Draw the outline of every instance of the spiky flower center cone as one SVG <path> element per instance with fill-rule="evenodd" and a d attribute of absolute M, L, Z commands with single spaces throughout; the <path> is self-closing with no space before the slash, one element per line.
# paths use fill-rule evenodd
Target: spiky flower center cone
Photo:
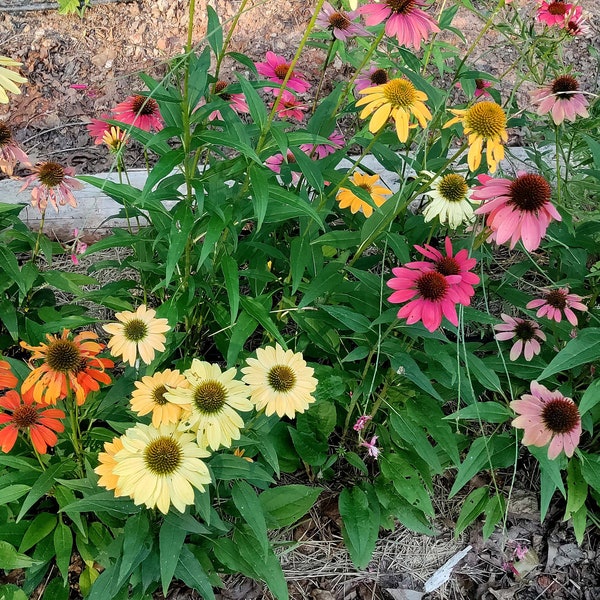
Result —
<path fill-rule="evenodd" d="M 4 123 L 0 122 L 0 148 L 6 146 L 12 142 L 12 136 L 11 131 Z"/>
<path fill-rule="evenodd" d="M 286 63 L 282 63 L 282 64 L 277 65 L 274 70 L 276 75 L 279 79 L 284 79 L 288 73 L 290 69 L 290 65 Z"/>
<path fill-rule="evenodd" d="M 545 299 L 548 304 L 553 307 L 557 309 L 562 310 L 567 307 L 567 295 L 563 291 L 559 290 L 552 290 L 545 295 Z"/>
<path fill-rule="evenodd" d="M 494 102 L 488 101 L 484 101 L 476 104 L 467 110 L 465 117 L 465 122 L 470 129 L 476 134 L 484 138 L 493 138 L 500 135 L 506 129 L 506 116 L 502 108 Z"/>
<path fill-rule="evenodd" d="M 287 162 L 290 163 L 297 163 L 295 155 L 290 151 L 288 151 L 286 157 Z"/>
<path fill-rule="evenodd" d="M 199 411 L 204 414 L 214 414 L 219 412 L 226 403 L 227 393 L 225 387 L 219 382 L 215 380 L 207 380 L 196 386 L 193 396 L 193 400 L 195 405 Z"/>
<path fill-rule="evenodd" d="M 547 428 L 551 431 L 557 434 L 562 434 L 570 432 L 576 427 L 580 420 L 579 412 L 577 407 L 571 399 L 562 397 L 558 397 L 553 399 L 546 403 L 542 411 L 542 419 Z"/>
<path fill-rule="evenodd" d="M 384 85 L 383 93 L 385 97 L 392 106 L 396 108 L 403 108 L 410 107 L 416 100 L 416 90 L 413 84 L 407 80 L 403 79 L 394 79 L 385 84 Z"/>
<path fill-rule="evenodd" d="M 444 275 L 436 271 L 432 271 L 422 274 L 416 281 L 416 288 L 424 299 L 434 302 L 440 301 L 444 299 L 449 289 L 449 285 Z"/>
<path fill-rule="evenodd" d="M 409 14 L 414 8 L 415 4 L 415 0 L 385 0 L 385 2 L 394 14 Z"/>
<path fill-rule="evenodd" d="M 42 184 L 50 188 L 58 187 L 63 183 L 65 176 L 64 168 L 60 164 L 53 162 L 44 162 L 37 169 L 39 179 Z"/>
<path fill-rule="evenodd" d="M 39 416 L 37 410 L 33 406 L 23 405 L 15 409 L 12 415 L 12 419 L 15 424 L 18 428 L 23 429 L 28 428 L 33 425 L 37 422 Z"/>
<path fill-rule="evenodd" d="M 375 86 L 382 85 L 389 81 L 388 75 L 386 70 L 382 69 L 377 69 L 370 75 L 370 79 L 371 83 Z"/>
<path fill-rule="evenodd" d="M 66 340 L 57 340 L 49 343 L 46 354 L 46 362 L 49 368 L 56 372 L 64 373 L 75 372 L 79 370 L 82 358 L 79 348 L 72 341 Z"/>
<path fill-rule="evenodd" d="M 555 16 L 559 15 L 562 16 L 566 14 L 567 8 L 566 4 L 561 1 L 556 1 L 549 4 L 547 9 L 550 14 Z"/>
<path fill-rule="evenodd" d="M 351 21 L 345 13 L 341 12 L 335 12 L 329 16 L 329 20 L 330 26 L 337 29 L 344 30 L 348 29 L 351 25 Z"/>
<path fill-rule="evenodd" d="M 225 93 L 222 91 L 226 89 L 226 88 L 228 84 L 224 81 L 221 80 L 217 81 L 214 88 L 214 92 L 219 95 L 225 100 L 230 100 L 231 98 L 231 94 Z"/>
<path fill-rule="evenodd" d="M 521 211 L 528 212 L 537 212 L 550 200 L 552 191 L 551 187 L 544 177 L 537 174 L 526 174 L 517 177 L 510 185 L 510 199 L 509 203 L 517 206 Z"/>
<path fill-rule="evenodd" d="M 486 88 L 485 81 L 485 80 L 478 78 L 475 79 L 476 89 L 482 90 Z"/>
<path fill-rule="evenodd" d="M 167 389 L 165 385 L 159 385 L 153 389 L 152 394 L 152 398 L 155 403 L 160 406 L 164 405 L 168 403 L 168 401 L 165 396 Z"/>
<path fill-rule="evenodd" d="M 275 365 L 269 370 L 267 377 L 270 387 L 278 392 L 283 393 L 290 391 L 296 385 L 296 376 L 294 370 L 285 365 Z"/>
<path fill-rule="evenodd" d="M 463 200 L 467 194 L 468 188 L 466 181 L 461 175 L 455 174 L 448 174 L 443 176 L 438 186 L 438 191 L 444 199 L 450 202 L 459 202 Z"/>
<path fill-rule="evenodd" d="M 526 342 L 532 340 L 535 336 L 536 329 L 530 321 L 524 320 L 515 324 L 514 332 L 516 337 L 521 340 Z"/>
<path fill-rule="evenodd" d="M 180 444 L 171 437 L 164 436 L 151 441 L 144 450 L 144 462 L 149 471 L 155 475 L 162 476 L 168 475 L 176 471 L 182 460 L 182 452 Z"/>
<path fill-rule="evenodd" d="M 368 192 L 370 195 L 372 192 L 372 188 L 370 184 L 364 182 L 359 184 L 358 183 L 357 187 L 361 188 Z"/>
<path fill-rule="evenodd" d="M 145 97 L 140 95 L 136 95 L 133 100 L 132 105 L 132 111 L 136 114 L 147 116 L 153 115 L 158 113 L 158 103 L 154 99 Z"/>
<path fill-rule="evenodd" d="M 148 334 L 148 328 L 147 323 L 140 319 L 136 319 L 134 318 L 125 323 L 123 330 L 123 334 L 126 339 L 131 342 L 138 342 L 146 338 Z"/>
<path fill-rule="evenodd" d="M 460 266 L 457 260 L 452 257 L 447 256 L 438 260 L 435 264 L 435 268 L 437 272 L 445 276 L 458 275 L 461 271 Z"/>
<path fill-rule="evenodd" d="M 576 79 L 568 75 L 558 77 L 553 83 L 552 86 L 552 93 L 562 98 L 569 98 L 575 94 L 579 89 L 578 83 Z"/>

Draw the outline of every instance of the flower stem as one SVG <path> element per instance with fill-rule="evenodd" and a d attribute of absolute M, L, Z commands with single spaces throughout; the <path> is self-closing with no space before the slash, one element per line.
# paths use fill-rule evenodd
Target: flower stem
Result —
<path fill-rule="evenodd" d="M 316 92 L 311 112 L 314 114 L 316 110 L 320 94 L 325 77 L 328 65 L 329 65 L 331 57 L 335 42 L 335 38 L 332 34 L 326 58 L 323 67 L 321 75 Z"/>
<path fill-rule="evenodd" d="M 43 235 L 43 231 L 45 220 L 46 210 L 44 209 L 41 214 L 41 218 L 35 245 L 32 255 L 30 260 L 31 264 L 35 264 L 35 262 L 39 253 L 41 238 Z"/>

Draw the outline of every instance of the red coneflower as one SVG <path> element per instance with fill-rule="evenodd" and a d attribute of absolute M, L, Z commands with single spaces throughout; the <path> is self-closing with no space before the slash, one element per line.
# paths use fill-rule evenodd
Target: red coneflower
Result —
<path fill-rule="evenodd" d="M 155 99 L 139 95 L 129 97 L 124 101 L 116 106 L 113 110 L 114 117 L 121 122 L 135 126 L 145 131 L 160 131 L 164 126 L 164 122 L 160 112 L 158 104 Z"/>

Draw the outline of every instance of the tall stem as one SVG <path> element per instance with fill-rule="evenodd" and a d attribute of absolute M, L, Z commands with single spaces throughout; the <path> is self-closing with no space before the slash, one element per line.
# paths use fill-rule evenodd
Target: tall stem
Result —
<path fill-rule="evenodd" d="M 35 245 L 33 252 L 31 256 L 31 261 L 30 259 L 31 264 L 35 264 L 39 252 L 41 239 L 43 235 L 43 231 L 45 220 L 46 210 L 44 209 L 41 214 L 41 218 Z"/>

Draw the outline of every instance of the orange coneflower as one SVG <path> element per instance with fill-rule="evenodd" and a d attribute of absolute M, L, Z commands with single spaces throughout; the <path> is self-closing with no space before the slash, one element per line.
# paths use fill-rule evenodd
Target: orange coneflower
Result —
<path fill-rule="evenodd" d="M 66 398 L 70 390 L 74 392 L 78 406 L 83 404 L 89 392 L 99 390 L 99 382 L 108 384 L 112 381 L 104 369 L 114 367 L 112 360 L 96 357 L 105 348 L 104 344 L 93 341 L 98 337 L 94 332 L 83 331 L 70 340 L 70 331 L 65 329 L 60 337 L 47 334 L 48 343 L 43 343 L 39 346 L 33 347 L 22 341 L 21 346 L 33 352 L 30 360 L 43 359 L 43 364 L 32 371 L 25 380 L 22 387 L 22 394 L 33 388 L 33 397 L 35 401 L 47 404 L 55 404 L 57 400 Z"/>
<path fill-rule="evenodd" d="M 9 362 L 0 360 L 0 389 L 13 388 L 17 386 L 18 380 L 12 372 L 11 367 Z"/>

